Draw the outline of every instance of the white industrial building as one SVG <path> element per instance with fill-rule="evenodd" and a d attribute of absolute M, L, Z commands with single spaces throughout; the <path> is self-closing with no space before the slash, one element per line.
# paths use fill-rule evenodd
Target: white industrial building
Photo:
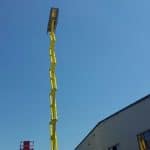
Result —
<path fill-rule="evenodd" d="M 112 115 L 101 121 L 93 128 L 90 132 L 81 142 L 75 149 L 76 150 L 150 150 L 150 95 L 147 95 L 147 96 L 143 98 L 128 106 Z"/>

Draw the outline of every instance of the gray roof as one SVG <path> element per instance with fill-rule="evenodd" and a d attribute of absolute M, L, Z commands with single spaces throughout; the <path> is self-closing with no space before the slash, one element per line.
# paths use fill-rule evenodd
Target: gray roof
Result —
<path fill-rule="evenodd" d="M 129 105 L 124 108 L 109 116 L 97 123 L 96 125 L 87 135 L 76 147 L 75 150 L 84 142 L 87 138 L 95 129 L 96 128 L 98 128 L 96 127 L 100 125 L 109 119 L 113 117 L 126 110 L 144 101 L 149 98 L 150 98 L 150 94 L 148 94 L 148 95 L 144 97 Z"/>

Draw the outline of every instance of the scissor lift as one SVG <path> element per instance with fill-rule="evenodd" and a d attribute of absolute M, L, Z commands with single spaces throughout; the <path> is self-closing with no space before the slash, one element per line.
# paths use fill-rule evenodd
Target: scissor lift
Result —
<path fill-rule="evenodd" d="M 50 38 L 50 49 L 49 47 L 50 63 L 51 64 L 50 67 L 49 72 L 51 88 L 50 95 L 50 104 L 51 116 L 51 120 L 49 124 L 50 130 L 51 148 L 51 150 L 58 150 L 57 137 L 56 130 L 57 116 L 57 112 L 56 97 L 57 85 L 55 69 L 56 69 L 56 63 L 55 46 L 56 38 L 55 34 L 58 17 L 59 8 L 51 8 L 50 13 L 48 25 L 47 30 L 48 33 Z"/>

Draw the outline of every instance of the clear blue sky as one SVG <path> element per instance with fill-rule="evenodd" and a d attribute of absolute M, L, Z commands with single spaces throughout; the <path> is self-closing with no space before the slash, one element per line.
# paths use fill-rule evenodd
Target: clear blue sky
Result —
<path fill-rule="evenodd" d="M 150 12 L 149 8 L 150 4 L 149 0 L 90 0 L 14 0 L 0 0 L 0 119 L 0 138 L 1 140 L 0 145 L 1 149 L 11 149 L 15 150 L 19 149 L 19 142 L 25 139 L 34 140 L 36 150 L 49 150 L 49 135 L 48 131 L 49 113 L 49 101 L 48 97 L 50 88 L 48 75 L 49 63 L 48 46 L 49 48 L 49 39 L 46 33 L 49 12 L 49 8 L 54 5 L 60 8 L 59 22 L 57 28 L 57 57 L 58 63 L 57 67 L 58 87 L 58 92 L 57 96 L 59 115 L 58 130 L 60 150 L 72 150 L 94 126 L 97 122 L 149 93 L 150 91 L 150 72 L 149 68 L 150 54 L 150 21 L 149 16 Z"/>

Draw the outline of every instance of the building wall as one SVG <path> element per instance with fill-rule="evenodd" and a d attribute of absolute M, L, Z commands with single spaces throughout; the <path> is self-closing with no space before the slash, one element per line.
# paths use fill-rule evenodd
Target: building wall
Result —
<path fill-rule="evenodd" d="M 122 150 L 139 150 L 138 146 L 137 135 L 138 134 L 147 130 L 150 129 L 150 96 L 144 100 L 115 115 L 104 121 L 95 128 L 89 135 L 86 139 L 77 146 L 75 150 L 108 150 L 108 148 L 116 144 L 119 144 L 119 149 Z"/>

